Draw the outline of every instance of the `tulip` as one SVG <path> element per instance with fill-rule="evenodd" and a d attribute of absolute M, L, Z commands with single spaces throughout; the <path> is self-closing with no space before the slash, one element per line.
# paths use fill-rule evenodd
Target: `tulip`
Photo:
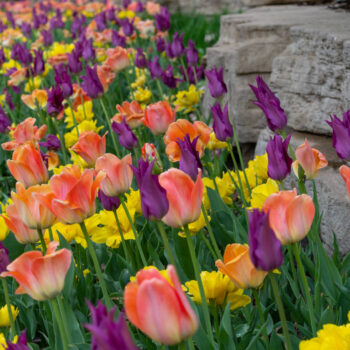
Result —
<path fill-rule="evenodd" d="M 133 173 L 130 167 L 132 163 L 132 159 L 131 154 L 126 155 L 123 159 L 119 159 L 117 156 L 107 153 L 101 157 L 97 159 L 95 167 L 96 171 L 100 171 L 100 172 L 104 177 L 100 185 L 100 189 L 108 196 L 113 197 L 124 193 L 128 191 L 132 183 Z"/>
<path fill-rule="evenodd" d="M 160 13 L 155 15 L 155 25 L 157 30 L 163 32 L 164 32 L 170 29 L 170 13 L 167 9 L 167 8 L 163 6 Z"/>
<path fill-rule="evenodd" d="M 25 144 L 18 147 L 14 152 L 11 160 L 7 160 L 7 165 L 13 177 L 27 187 L 47 182 L 48 178 L 48 171 L 40 154 L 40 150 L 36 148 L 32 142 L 29 142 Z"/>
<path fill-rule="evenodd" d="M 1 277 L 11 277 L 15 278 L 19 285 L 16 291 L 16 294 L 27 294 L 34 299 L 40 301 L 52 299 L 59 295 L 63 289 L 65 278 L 72 261 L 72 252 L 66 248 L 55 251 L 60 243 L 53 241 L 49 243 L 46 255 L 42 255 L 41 251 L 31 251 L 24 253 L 7 266 L 7 271 L 0 274 Z"/>
<path fill-rule="evenodd" d="M 253 288 L 258 288 L 262 284 L 264 280 L 267 275 L 267 271 L 258 270 L 254 265 L 251 260 L 248 246 L 239 244 L 230 244 L 226 246 L 224 254 L 224 263 L 221 259 L 216 261 L 216 265 L 219 270 L 226 275 L 234 282 L 237 287 L 242 289 Z"/>
<path fill-rule="evenodd" d="M 123 37 L 125 36 L 119 34 L 116 30 L 112 30 L 112 45 L 116 47 L 121 46 L 119 47 L 125 48 L 126 44 L 126 37 Z"/>
<path fill-rule="evenodd" d="M 249 85 L 253 91 L 257 99 L 254 104 L 261 108 L 265 114 L 268 126 L 273 132 L 281 130 L 286 126 L 287 122 L 287 118 L 284 111 L 280 106 L 280 102 L 278 98 L 274 94 L 262 78 L 258 76 L 256 79 L 257 87 Z"/>
<path fill-rule="evenodd" d="M 280 242 L 275 235 L 269 224 L 269 215 L 261 211 L 255 209 L 251 212 L 249 212 L 249 247 L 250 257 L 253 264 L 257 269 L 265 271 L 271 271 L 281 266 L 283 261 L 282 246 Z"/>
<path fill-rule="evenodd" d="M 270 226 L 275 233 L 276 237 L 280 240 L 282 244 L 288 244 L 300 241 L 306 236 L 310 229 L 312 224 L 315 212 L 315 207 L 312 198 L 305 194 L 297 195 L 296 190 L 292 191 L 280 191 L 269 196 L 264 202 L 263 209 L 266 213 L 269 212 L 269 220 Z"/>
<path fill-rule="evenodd" d="M 203 172 L 199 171 L 195 184 L 192 180 L 189 175 L 178 169 L 172 168 L 159 176 L 159 183 L 166 191 L 169 204 L 169 209 L 167 214 L 161 219 L 168 225 L 177 228 L 179 228 L 197 220 L 200 216 L 203 191 L 203 185 L 201 176 Z"/>
<path fill-rule="evenodd" d="M 34 49 L 35 54 L 34 61 L 33 74 L 34 76 L 41 75 L 45 70 L 45 63 L 43 59 L 43 51 L 35 50 Z"/>
<path fill-rule="evenodd" d="M 145 115 L 142 121 L 151 131 L 155 135 L 157 135 L 165 133 L 171 123 L 175 121 L 176 117 L 176 113 L 175 112 L 167 101 L 161 101 L 156 103 L 148 105 L 145 111 Z"/>
<path fill-rule="evenodd" d="M 338 155 L 341 159 L 348 160 L 350 159 L 350 110 L 344 113 L 343 122 L 335 115 L 331 116 L 331 121 L 325 121 L 333 128 L 333 147 L 335 148 Z"/>
<path fill-rule="evenodd" d="M 49 184 L 55 197 L 41 196 L 37 196 L 45 206 L 51 210 L 58 220 L 65 224 L 81 223 L 87 218 L 94 214 L 96 210 L 96 205 L 95 201 L 97 189 L 105 175 L 102 173 L 98 174 L 94 180 L 94 169 L 86 169 L 81 173 L 80 168 L 74 165 L 69 168 L 65 167 L 59 175 L 54 175 L 50 180 Z"/>
<path fill-rule="evenodd" d="M 327 166 L 328 162 L 323 154 L 319 151 L 317 149 L 311 148 L 309 144 L 305 138 L 305 143 L 301 145 L 296 149 L 295 153 L 296 157 L 296 161 L 293 162 L 293 169 L 297 177 L 299 176 L 298 167 L 300 165 L 305 173 L 306 179 L 312 179 L 316 177 L 318 173 L 318 170 Z"/>
<path fill-rule="evenodd" d="M 147 65 L 147 60 L 145 55 L 142 49 L 143 48 L 137 48 L 137 51 L 135 55 L 135 66 L 139 68 L 145 68 Z"/>
<path fill-rule="evenodd" d="M 149 60 L 148 65 L 149 70 L 152 78 L 155 79 L 161 77 L 162 73 L 162 68 L 160 64 L 159 59 L 156 55 L 153 59 Z"/>
<path fill-rule="evenodd" d="M 4 272 L 9 264 L 10 264 L 10 261 L 8 251 L 0 241 L 0 273 Z"/>
<path fill-rule="evenodd" d="M 344 165 L 342 165 L 339 169 L 339 171 L 346 185 L 349 197 L 350 197 L 350 168 L 348 166 Z"/>
<path fill-rule="evenodd" d="M 153 170 L 152 172 L 156 174 L 162 173 L 163 169 L 163 165 L 161 159 L 157 150 L 153 143 L 145 143 L 142 148 L 141 150 L 141 154 L 143 159 L 148 161 L 149 163 L 154 162 Z"/>
<path fill-rule="evenodd" d="M 52 150 L 56 151 L 60 149 L 61 147 L 61 143 L 58 137 L 54 135 L 48 134 L 50 135 L 46 135 L 46 140 L 45 142 L 41 142 L 39 143 L 41 147 L 47 148 L 48 150 Z"/>
<path fill-rule="evenodd" d="M 45 48 L 46 47 L 51 46 L 51 45 L 53 42 L 54 38 L 52 33 L 50 32 L 52 31 L 47 30 L 43 30 L 41 33 L 43 40 Z"/>
<path fill-rule="evenodd" d="M 170 64 L 167 69 L 162 72 L 162 80 L 165 85 L 172 89 L 175 89 L 177 85 L 177 83 L 181 81 L 180 79 L 174 77 L 173 68 Z"/>
<path fill-rule="evenodd" d="M 48 96 L 46 90 L 44 90 L 34 89 L 30 95 L 21 95 L 21 99 L 23 103 L 29 107 L 30 109 L 35 110 L 39 107 L 40 108 L 45 108 L 47 103 Z M 30 118 L 33 119 L 35 118 Z"/>
<path fill-rule="evenodd" d="M 68 73 L 66 66 L 62 64 L 58 65 L 54 67 L 55 72 L 55 76 L 54 78 L 57 85 L 61 89 L 64 99 L 68 98 L 69 97 L 73 94 L 73 88 L 70 75 Z"/>
<path fill-rule="evenodd" d="M 117 72 L 121 71 L 129 66 L 129 59 L 127 50 L 119 46 L 113 49 L 108 49 L 106 52 L 108 56 L 107 60 L 103 64 L 111 68 L 113 72 L 117 73 Z"/>
<path fill-rule="evenodd" d="M 92 38 L 91 38 L 87 40 L 84 38 L 83 44 L 82 57 L 87 61 L 96 59 L 95 58 L 95 50 L 93 47 L 93 42 Z"/>
<path fill-rule="evenodd" d="M 141 202 L 141 206 L 143 215 L 148 219 L 155 219 L 159 220 L 164 217 L 167 213 L 169 208 L 169 202 L 167 198 L 166 191 L 160 184 L 158 175 L 153 175 L 152 173 L 154 162 L 150 163 L 142 159 L 138 160 L 138 168 L 132 166 L 138 186 L 140 190 Z"/>
<path fill-rule="evenodd" d="M 0 107 L 0 133 L 2 133 L 2 134 L 9 131 L 9 127 L 11 126 L 11 121 L 9 117 L 6 114 L 1 106 Z"/>
<path fill-rule="evenodd" d="M 172 42 L 167 44 L 166 47 L 166 53 L 169 58 L 176 58 L 181 56 L 184 54 L 185 50 L 184 46 L 183 41 L 184 34 L 182 33 L 180 36 L 178 32 L 176 32 L 174 33 Z"/>
<path fill-rule="evenodd" d="M 25 81 L 26 79 L 28 68 L 25 67 L 15 71 L 10 75 L 10 79 L 8 80 L 7 84 L 9 87 L 14 86 L 18 87 L 21 83 Z"/>
<path fill-rule="evenodd" d="M 128 124 L 132 129 L 142 125 L 142 119 L 144 116 L 144 112 L 141 107 L 137 101 L 133 101 L 130 103 L 125 101 L 122 105 L 116 105 L 116 109 L 117 109 L 119 113 L 115 115 L 111 120 L 118 123 L 122 123 L 123 118 L 125 118 Z"/>
<path fill-rule="evenodd" d="M 108 211 L 112 211 L 117 210 L 121 203 L 119 197 L 117 196 L 111 197 L 104 194 L 102 190 L 99 190 L 98 193 L 98 197 L 100 201 L 103 208 Z"/>
<path fill-rule="evenodd" d="M 160 343 L 168 345 L 175 345 L 192 336 L 196 331 L 198 327 L 198 320 L 187 299 L 183 291 L 173 266 L 169 265 L 167 271 L 171 283 L 166 279 L 155 269 L 144 269 L 138 272 L 136 276 L 136 281 L 130 282 L 126 287 L 124 291 L 124 303 L 126 314 L 131 323 L 138 328 L 152 339 Z"/>
<path fill-rule="evenodd" d="M 189 39 L 188 44 L 188 48 L 184 51 L 186 51 L 186 56 L 187 62 L 188 64 L 193 66 L 197 64 L 198 60 L 198 51 L 196 50 L 194 41 L 191 39 Z"/>
<path fill-rule="evenodd" d="M 63 103 L 64 97 L 63 92 L 60 86 L 56 86 L 58 87 L 52 87 L 50 91 L 49 89 L 47 92 L 47 111 L 49 115 L 53 115 L 56 116 L 60 114 L 63 110 L 64 108 Z"/>
<path fill-rule="evenodd" d="M 124 120 L 120 123 L 113 122 L 112 127 L 113 130 L 118 136 L 119 143 L 125 148 L 129 150 L 135 147 L 137 147 L 138 143 L 138 140 L 136 136 L 132 131 L 130 127 L 126 122 L 125 118 L 122 119 Z"/>
<path fill-rule="evenodd" d="M 67 54 L 68 58 L 68 66 L 71 73 L 76 74 L 81 72 L 82 68 L 82 64 L 77 54 L 76 50 L 74 50 L 69 54 Z"/>
<path fill-rule="evenodd" d="M 225 105 L 224 110 L 221 109 L 220 103 L 215 104 L 211 109 L 212 114 L 214 119 L 213 124 L 213 128 L 216 138 L 221 141 L 227 141 L 227 140 L 232 138 L 233 136 L 233 130 L 228 114 L 228 101 Z"/>
<path fill-rule="evenodd" d="M 92 68 L 86 65 L 86 75 L 81 77 L 83 80 L 83 84 L 82 82 L 81 86 L 88 96 L 93 99 L 99 97 L 103 95 L 104 91 L 103 85 L 101 83 L 97 74 L 97 65 L 96 65 Z"/>
<path fill-rule="evenodd" d="M 25 329 L 18 338 L 17 342 L 15 343 L 14 343 L 7 341 L 7 350 L 31 350 L 31 349 L 27 344 L 27 340 L 26 333 Z"/>
<path fill-rule="evenodd" d="M 80 134 L 79 137 L 78 142 L 73 145 L 71 149 L 84 159 L 88 166 L 93 167 L 97 159 L 101 156 L 106 153 L 106 133 L 102 137 L 93 131 L 88 131 Z"/>
<path fill-rule="evenodd" d="M 221 68 L 218 72 L 216 67 L 214 67 L 210 70 L 204 72 L 208 80 L 208 85 L 210 93 L 213 97 L 217 99 L 222 97 L 223 95 L 227 93 L 227 88 L 225 83 L 223 79 L 223 68 Z"/>
<path fill-rule="evenodd" d="M 273 179 L 280 181 L 284 179 L 291 171 L 292 159 L 288 153 L 288 146 L 290 141 L 291 133 L 285 140 L 279 135 L 274 135 L 274 137 L 270 139 L 266 147 L 266 151 L 268 156 L 268 176 Z"/>
<path fill-rule="evenodd" d="M 161 36 L 160 37 L 156 37 L 156 48 L 158 52 L 159 53 L 160 53 L 164 52 L 166 47 L 166 43 L 165 39 Z"/>

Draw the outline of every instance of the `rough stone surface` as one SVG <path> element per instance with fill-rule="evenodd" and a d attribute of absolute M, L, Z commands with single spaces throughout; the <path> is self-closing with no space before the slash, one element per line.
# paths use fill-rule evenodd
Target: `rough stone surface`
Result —
<path fill-rule="evenodd" d="M 328 252 L 332 252 L 333 248 L 333 233 L 336 235 L 341 255 L 344 255 L 350 251 L 350 222 L 349 218 L 350 214 L 350 201 L 348 197 L 345 184 L 339 173 L 340 160 L 332 146 L 332 138 L 305 133 L 293 132 L 291 143 L 293 149 L 303 143 L 306 137 L 312 147 L 321 151 L 326 157 L 329 163 L 327 167 L 320 170 L 315 180 L 320 209 L 323 214 L 323 218 L 321 224 L 321 237 Z M 256 147 L 255 153 L 259 155 L 265 153 L 266 144 L 272 135 L 271 130 L 265 129 L 260 134 Z M 285 181 L 287 189 L 297 187 L 296 175 L 292 174 Z M 307 181 L 307 191 L 312 196 L 312 186 L 310 181 Z"/>

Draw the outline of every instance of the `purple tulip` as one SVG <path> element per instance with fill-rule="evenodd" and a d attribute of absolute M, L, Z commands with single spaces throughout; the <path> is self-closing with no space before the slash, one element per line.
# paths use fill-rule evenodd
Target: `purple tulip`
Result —
<path fill-rule="evenodd" d="M 33 74 L 34 76 L 41 75 L 45 70 L 45 64 L 43 58 L 43 52 L 38 50 L 34 50 L 35 55 L 34 59 L 33 70 Z"/>
<path fill-rule="evenodd" d="M 64 99 L 63 94 L 61 89 L 58 85 L 57 87 L 53 87 L 49 90 L 47 90 L 48 99 L 47 100 L 47 111 L 49 115 L 53 115 L 57 116 L 63 109 L 64 108 L 62 103 Z"/>
<path fill-rule="evenodd" d="M 211 109 L 214 121 L 213 122 L 213 128 L 216 138 L 221 141 L 227 141 L 227 140 L 232 138 L 233 136 L 233 129 L 231 123 L 229 119 L 228 110 L 228 102 L 226 102 L 226 103 L 223 111 L 221 108 L 220 103 L 216 103 Z"/>
<path fill-rule="evenodd" d="M 73 88 L 70 75 L 68 74 L 66 66 L 64 64 L 60 64 L 55 67 L 55 76 L 54 78 L 57 85 L 61 88 L 64 99 L 65 99 L 73 94 Z"/>
<path fill-rule="evenodd" d="M 253 208 L 253 212 L 249 212 L 249 251 L 251 260 L 254 266 L 258 269 L 266 271 L 271 271 L 281 266 L 283 261 L 282 247 L 281 243 L 275 235 L 269 224 L 269 219 L 268 214 Z"/>
<path fill-rule="evenodd" d="M 131 0 L 123 0 L 123 8 L 126 9 L 127 9 L 130 4 L 131 4 Z"/>
<path fill-rule="evenodd" d="M 146 219 L 154 219 L 159 220 L 164 217 L 167 213 L 169 209 L 169 203 L 166 194 L 166 190 L 160 185 L 159 180 L 159 175 L 152 174 L 154 163 L 154 161 L 150 163 L 146 160 L 140 159 L 138 162 L 138 167 L 131 166 L 134 172 L 135 177 L 140 191 L 142 212 Z"/>
<path fill-rule="evenodd" d="M 62 18 L 62 14 L 60 10 L 58 8 L 56 11 L 56 16 L 51 18 L 50 23 L 50 30 L 53 30 L 57 28 L 61 28 L 60 29 L 64 28 L 64 23 Z"/>
<path fill-rule="evenodd" d="M 46 47 L 50 46 L 53 42 L 54 38 L 52 33 L 48 30 L 43 30 L 41 33 L 43 37 L 44 45 Z"/>
<path fill-rule="evenodd" d="M 179 169 L 183 171 L 189 175 L 195 182 L 198 174 L 198 169 L 203 169 L 201 161 L 199 155 L 198 151 L 196 150 L 196 146 L 199 136 L 195 137 L 191 143 L 189 134 L 185 134 L 184 140 L 179 139 L 176 141 L 180 148 L 181 152 L 181 156 L 179 164 Z"/>
<path fill-rule="evenodd" d="M 6 17 L 9 23 L 11 24 L 12 28 L 16 29 L 14 28 L 16 27 L 15 20 L 12 13 L 10 12 L 6 12 Z"/>
<path fill-rule="evenodd" d="M 291 137 L 291 133 L 285 140 L 279 135 L 274 135 L 274 137 L 270 139 L 266 147 L 266 151 L 268 156 L 268 176 L 273 179 L 280 181 L 284 179 L 291 171 L 291 166 L 293 161 L 291 157 L 289 156 L 288 151 L 288 147 Z"/>
<path fill-rule="evenodd" d="M 6 93 L 5 100 L 8 106 L 11 110 L 14 110 L 14 105 L 12 96 L 6 88 L 5 90 L 4 88 L 3 93 Z"/>
<path fill-rule="evenodd" d="M 27 344 L 26 330 L 24 330 L 20 335 L 16 343 L 13 343 L 8 341 L 7 344 L 7 350 L 31 350 L 31 349 Z"/>
<path fill-rule="evenodd" d="M 137 51 L 135 55 L 135 63 L 136 67 L 141 68 L 145 68 L 147 65 L 147 61 L 146 56 L 145 56 L 143 51 L 142 48 L 137 48 Z"/>
<path fill-rule="evenodd" d="M 74 74 L 77 74 L 81 72 L 82 68 L 82 64 L 75 50 L 71 50 L 73 51 L 69 54 L 68 55 L 68 67 L 70 72 Z"/>
<path fill-rule="evenodd" d="M 41 147 L 47 148 L 48 150 L 52 150 L 56 151 L 60 149 L 61 147 L 61 143 L 57 136 L 51 134 L 47 134 L 45 140 L 46 140 L 45 142 L 41 142 L 39 143 Z"/>
<path fill-rule="evenodd" d="M 162 79 L 163 83 L 169 87 L 169 88 L 174 89 L 176 88 L 178 82 L 181 81 L 181 80 L 174 77 L 173 70 L 173 68 L 170 64 L 166 70 L 162 72 Z"/>
<path fill-rule="evenodd" d="M 86 75 L 80 77 L 83 81 L 81 85 L 81 86 L 90 98 L 97 98 L 103 95 L 104 91 L 103 86 L 100 81 L 97 74 L 97 65 L 96 65 L 92 68 L 86 65 Z"/>
<path fill-rule="evenodd" d="M 341 159 L 346 160 L 350 160 L 350 110 L 346 111 L 343 116 L 343 122 L 335 115 L 331 116 L 331 121 L 326 121 L 333 130 L 333 146 L 336 150 L 337 154 Z"/>
<path fill-rule="evenodd" d="M 31 37 L 32 32 L 32 28 L 30 24 L 26 22 L 23 22 L 21 26 L 21 30 L 26 37 L 29 38 Z"/>
<path fill-rule="evenodd" d="M 20 62 L 25 65 L 27 65 L 31 63 L 33 59 L 31 54 L 29 50 L 26 47 L 24 43 L 22 44 L 18 42 L 13 45 L 11 54 L 11 58 Z"/>
<path fill-rule="evenodd" d="M 139 2 L 138 0 L 137 5 L 135 12 L 138 13 L 144 12 L 145 8 L 143 3 L 140 1 Z"/>
<path fill-rule="evenodd" d="M 185 50 L 184 46 L 183 41 L 184 34 L 182 32 L 181 37 L 178 32 L 175 32 L 174 37 L 173 35 L 173 40 L 172 42 L 167 44 L 166 47 L 166 53 L 169 58 L 176 58 L 181 56 L 184 54 Z"/>
<path fill-rule="evenodd" d="M 163 6 L 160 13 L 155 15 L 155 25 L 157 30 L 162 32 L 166 31 L 170 29 L 170 13 L 167 9 L 167 8 Z"/>
<path fill-rule="evenodd" d="M 82 57 L 86 60 L 94 60 L 96 56 L 95 53 L 95 49 L 93 48 L 92 37 L 91 39 L 85 40 L 84 45 L 83 43 Z"/>
<path fill-rule="evenodd" d="M 287 123 L 287 119 L 284 110 L 280 106 L 280 102 L 278 98 L 274 94 L 262 78 L 258 76 L 256 79 L 257 87 L 249 85 L 253 91 L 257 99 L 254 103 L 255 104 L 262 109 L 266 117 L 267 123 L 269 128 L 274 132 L 277 130 L 281 130 L 285 127 Z"/>
<path fill-rule="evenodd" d="M 107 12 L 103 11 L 99 13 L 94 17 L 97 26 L 97 30 L 100 31 L 102 31 L 106 29 L 107 27 L 107 22 L 106 13 Z"/>
<path fill-rule="evenodd" d="M 115 10 L 117 10 L 113 7 L 109 8 L 106 12 L 106 17 L 108 21 L 112 22 L 116 22 L 117 20 L 117 19 L 115 15 Z"/>
<path fill-rule="evenodd" d="M 204 70 L 204 66 L 194 67 L 196 66 L 188 66 L 186 70 L 188 79 L 190 84 L 197 84 L 197 82 L 201 80 L 203 75 Z M 186 75 L 184 70 L 182 66 L 177 67 L 180 71 L 183 77 L 184 82 L 186 79 Z M 195 75 L 196 72 L 196 77 Z"/>
<path fill-rule="evenodd" d="M 0 66 L 6 61 L 5 52 L 4 54 L 3 48 L 0 48 Z"/>
<path fill-rule="evenodd" d="M 118 209 L 121 203 L 120 200 L 118 196 L 113 196 L 115 197 L 107 196 L 100 188 L 98 192 L 98 197 L 100 201 L 103 208 L 108 211 L 113 211 Z"/>
<path fill-rule="evenodd" d="M 127 18 L 122 21 L 121 22 L 122 30 L 124 34 L 126 37 L 130 37 L 134 32 L 134 28 L 133 21 L 135 20 L 133 20 L 130 22 Z"/>
<path fill-rule="evenodd" d="M 10 261 L 8 251 L 2 243 L 0 241 L 0 273 L 4 272 L 9 264 L 10 264 Z"/>
<path fill-rule="evenodd" d="M 160 64 L 159 59 L 156 55 L 153 59 L 149 60 L 148 63 L 148 67 L 150 71 L 151 77 L 154 79 L 158 78 L 162 76 L 162 68 Z"/>
<path fill-rule="evenodd" d="M 76 14 L 73 19 L 71 27 L 72 37 L 75 38 L 80 36 L 83 32 L 85 23 L 86 23 L 86 17 L 82 15 L 80 16 L 77 14 Z"/>
<path fill-rule="evenodd" d="M 126 122 L 124 117 L 122 123 L 113 122 L 112 127 L 113 130 L 118 136 L 119 143 L 125 148 L 130 150 L 131 149 L 137 146 L 138 142 L 138 140 L 136 136 L 132 131 L 129 125 Z"/>
<path fill-rule="evenodd" d="M 204 72 L 208 80 L 208 85 L 210 93 L 213 97 L 217 99 L 221 97 L 225 94 L 227 93 L 227 88 L 225 83 L 223 79 L 223 68 L 222 66 L 218 72 L 215 66 L 210 70 Z"/>
<path fill-rule="evenodd" d="M 156 48 L 158 53 L 161 53 L 165 51 L 166 46 L 166 42 L 164 38 L 160 36 L 161 37 L 156 38 Z"/>
<path fill-rule="evenodd" d="M 129 333 L 128 327 L 125 319 L 124 312 L 120 313 L 117 322 L 114 321 L 115 307 L 108 311 L 104 305 L 99 301 L 96 308 L 88 302 L 89 308 L 91 312 L 92 322 L 91 324 L 86 324 L 85 327 L 92 333 L 92 339 L 91 350 L 97 350 L 101 349 L 108 350 L 138 350 L 138 348 L 134 345 L 131 337 Z"/>
<path fill-rule="evenodd" d="M 0 22 L 0 33 L 1 33 L 7 29 L 8 28 L 6 24 L 4 24 L 1 20 Z"/>
<path fill-rule="evenodd" d="M 188 42 L 188 48 L 185 50 L 186 54 L 187 63 L 190 65 L 196 65 L 198 61 L 198 51 L 196 50 L 194 41 L 191 38 Z"/>
<path fill-rule="evenodd" d="M 126 47 L 126 38 L 118 33 L 116 30 L 112 30 L 112 43 L 114 47 L 120 46 L 124 48 Z"/>

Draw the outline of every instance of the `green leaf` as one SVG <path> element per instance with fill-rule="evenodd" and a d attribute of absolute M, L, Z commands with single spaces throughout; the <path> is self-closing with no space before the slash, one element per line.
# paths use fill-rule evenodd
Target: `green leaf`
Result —
<path fill-rule="evenodd" d="M 228 349 L 232 349 L 232 350 L 236 349 L 235 345 L 233 341 L 232 327 L 230 311 L 230 304 L 232 303 L 228 303 L 226 306 L 220 325 L 219 336 L 220 349 L 224 350 Z"/>

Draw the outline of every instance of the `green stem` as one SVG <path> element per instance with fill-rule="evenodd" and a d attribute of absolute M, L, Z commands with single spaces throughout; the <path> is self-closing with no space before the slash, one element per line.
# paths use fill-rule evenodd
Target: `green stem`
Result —
<path fill-rule="evenodd" d="M 10 324 L 12 333 L 12 337 L 15 337 L 16 335 L 16 330 L 14 321 L 12 313 L 10 301 L 8 287 L 5 278 L 1 278 L 4 292 L 5 299 L 9 316 Z"/>
<path fill-rule="evenodd" d="M 157 220 L 156 223 L 158 229 L 160 233 L 166 250 L 171 264 L 176 268 L 176 262 L 172 251 L 170 246 L 168 238 L 164 229 L 164 227 L 161 221 Z"/>
<path fill-rule="evenodd" d="M 316 324 L 313 305 L 309 288 L 304 268 L 301 259 L 299 249 L 297 243 L 293 243 L 292 246 L 294 254 L 298 267 L 300 273 L 304 291 L 304 293 L 308 307 L 308 308 L 310 319 L 311 326 L 313 335 L 316 335 Z"/>
<path fill-rule="evenodd" d="M 191 236 L 187 225 L 186 224 L 184 228 L 185 232 L 188 246 L 190 253 L 190 255 L 195 274 L 195 277 L 198 283 L 199 290 L 200 292 L 203 309 L 204 317 L 207 330 L 210 341 L 213 343 L 213 336 L 211 324 L 210 320 L 210 316 L 208 304 L 206 298 L 204 289 L 200 274 L 199 264 L 195 254 L 195 251 Z"/>
<path fill-rule="evenodd" d="M 161 84 L 159 80 L 160 79 L 156 79 L 156 83 L 159 91 L 161 100 L 165 100 L 163 90 L 161 86 Z"/>
<path fill-rule="evenodd" d="M 181 65 L 184 71 L 185 78 L 187 83 L 189 84 L 189 78 L 187 73 L 187 69 L 185 65 L 183 57 L 181 57 L 180 60 Z M 196 77 L 196 74 L 195 75 Z"/>
<path fill-rule="evenodd" d="M 40 240 L 42 247 L 43 253 L 46 254 L 46 250 L 47 250 L 46 244 L 43 236 L 42 230 L 41 228 L 37 228 L 37 230 Z"/>
<path fill-rule="evenodd" d="M 256 304 L 261 324 L 264 325 L 262 332 L 263 332 L 266 349 L 269 350 L 270 348 L 269 344 L 269 340 L 267 332 L 265 323 L 265 319 L 261 305 L 260 299 L 259 296 L 258 292 L 254 287 L 253 292 L 254 297 Z"/>
<path fill-rule="evenodd" d="M 287 245 L 288 254 L 289 258 L 292 271 L 292 275 L 295 282 L 297 283 L 298 279 L 297 281 L 297 275 L 294 263 L 292 248 L 290 245 Z"/>
<path fill-rule="evenodd" d="M 140 254 L 143 266 L 147 266 L 147 261 L 144 255 L 141 244 L 140 239 L 138 235 L 137 231 L 134 225 L 133 221 L 131 217 L 128 209 L 126 205 L 122 196 L 119 196 L 120 200 L 125 212 L 128 219 L 130 223 L 133 233 L 134 234 L 136 243 L 139 253 Z"/>
<path fill-rule="evenodd" d="M 188 345 L 190 350 L 195 350 L 194 343 L 193 344 L 193 339 L 192 337 L 188 339 L 187 342 Z"/>
<path fill-rule="evenodd" d="M 56 128 L 60 137 L 62 153 L 63 154 L 63 158 L 65 165 L 68 163 L 68 157 L 65 142 L 64 135 L 61 131 L 61 130 L 58 126 L 55 118 L 52 118 L 54 122 Z M 50 116 L 49 117 L 50 119 Z"/>
<path fill-rule="evenodd" d="M 292 350 L 292 349 L 288 328 L 285 313 L 282 301 L 280 295 L 277 283 L 274 275 L 272 271 L 269 275 L 273 291 L 277 305 L 280 318 L 284 335 L 285 341 L 285 345 L 287 350 Z"/>
<path fill-rule="evenodd" d="M 68 350 L 67 340 L 65 331 L 61 317 L 56 299 L 52 299 L 51 298 L 50 303 L 54 312 L 55 316 L 59 329 L 61 335 L 62 345 L 64 350 Z"/>
<path fill-rule="evenodd" d="M 178 346 L 178 349 L 181 350 L 186 350 L 186 347 L 185 342 L 181 342 Z"/>
<path fill-rule="evenodd" d="M 62 300 L 60 296 L 57 296 L 56 298 L 58 305 L 61 317 L 68 342 L 70 344 L 72 343 L 71 334 L 69 330 L 69 323 L 68 325 L 65 309 Z"/>
<path fill-rule="evenodd" d="M 71 101 L 68 99 L 67 98 L 69 106 L 71 111 L 74 124 L 74 127 L 76 128 L 78 139 L 80 135 L 77 122 L 75 116 L 75 114 Z"/>
<path fill-rule="evenodd" d="M 214 248 L 217 258 L 218 259 L 222 259 L 222 255 L 217 244 L 209 219 L 205 208 L 202 202 L 201 207 L 202 211 L 209 234 L 209 237 Z"/>
<path fill-rule="evenodd" d="M 52 230 L 51 225 L 48 229 L 49 233 L 49 237 L 51 242 L 54 241 L 53 233 Z"/>
<path fill-rule="evenodd" d="M 205 237 L 201 229 L 199 232 L 199 234 L 201 238 L 208 248 L 211 253 L 212 256 L 215 262 L 218 258 L 216 254 L 215 253 L 215 252 L 207 238 Z"/>
<path fill-rule="evenodd" d="M 284 181 L 282 179 L 280 182 L 280 186 L 282 190 L 286 190 L 285 189 Z"/>
<path fill-rule="evenodd" d="M 83 221 L 80 225 L 82 231 L 85 239 L 86 240 L 88 249 L 91 257 L 93 261 L 94 266 L 98 279 L 100 283 L 104 299 L 105 302 L 108 309 L 110 309 L 114 306 L 109 296 L 105 282 L 105 281 L 102 274 L 101 268 L 98 261 L 97 256 L 89 236 L 84 222 Z"/>

